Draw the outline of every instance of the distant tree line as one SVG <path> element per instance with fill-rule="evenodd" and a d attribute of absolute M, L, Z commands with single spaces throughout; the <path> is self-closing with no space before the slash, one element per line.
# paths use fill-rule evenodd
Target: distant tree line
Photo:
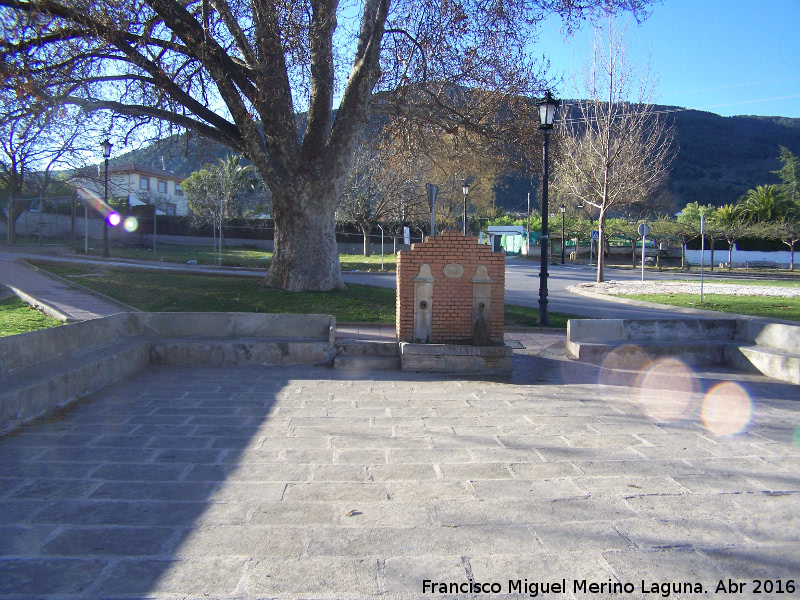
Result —
<path fill-rule="evenodd" d="M 782 167 L 773 173 L 783 182 L 777 185 L 761 185 L 750 190 L 734 203 L 716 207 L 710 204 L 701 205 L 697 202 L 688 203 L 675 217 L 654 209 L 635 215 L 631 212 L 607 219 L 605 253 L 609 252 L 609 238 L 623 239 L 632 243 L 631 261 L 636 262 L 635 245 L 642 238 L 638 233 L 638 225 L 646 220 L 650 228 L 649 239 L 655 242 L 678 242 L 683 249 L 690 241 L 699 239 L 701 234 L 701 216 L 705 215 L 706 248 L 712 251 L 711 270 L 714 264 L 714 248 L 723 242 L 728 253 L 728 269 L 732 264 L 734 245 L 743 240 L 761 239 L 778 241 L 791 252 L 789 270 L 794 270 L 794 254 L 800 241 L 800 159 L 785 147 L 779 147 L 779 157 Z M 594 212 L 585 212 L 585 206 L 571 204 L 565 217 L 565 231 L 569 237 L 587 240 L 598 225 Z M 533 213 L 527 221 L 504 213 L 488 221 L 487 225 L 527 225 L 531 231 L 539 231 L 541 227 L 541 216 Z M 557 200 L 551 207 L 551 212 L 556 213 L 561 202 Z M 685 256 L 682 255 L 681 266 L 686 266 Z"/>

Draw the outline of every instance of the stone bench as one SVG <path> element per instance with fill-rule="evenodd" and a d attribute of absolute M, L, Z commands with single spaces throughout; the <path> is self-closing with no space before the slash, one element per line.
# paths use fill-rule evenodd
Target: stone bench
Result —
<path fill-rule="evenodd" d="M 328 315 L 300 315 L 233 313 L 121 313 L 116 315 L 13 336 L 0 338 L 0 434 L 9 431 L 34 418 L 135 373 L 149 364 L 263 365 L 330 364 L 334 358 L 335 318 Z"/>
<path fill-rule="evenodd" d="M 676 357 L 693 366 L 716 365 L 728 365 L 738 369 L 760 373 L 789 383 L 800 384 L 800 326 L 752 320 L 732 319 L 667 319 L 645 320 L 600 319 L 596 320 L 569 320 L 567 330 L 567 352 L 579 360 L 600 365 L 614 352 L 614 365 L 635 367 L 640 366 L 643 358 L 650 359 L 667 356 Z"/>

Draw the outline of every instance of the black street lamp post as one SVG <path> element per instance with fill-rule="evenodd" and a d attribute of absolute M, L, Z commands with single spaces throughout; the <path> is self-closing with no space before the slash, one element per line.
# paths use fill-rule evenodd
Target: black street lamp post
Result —
<path fill-rule="evenodd" d="M 548 90 L 544 99 L 538 102 L 540 121 L 540 128 L 543 132 L 544 141 L 543 150 L 542 207 L 541 257 L 540 274 L 539 307 L 538 325 L 550 325 L 547 309 L 548 299 L 547 281 L 548 273 L 548 250 L 549 242 L 548 215 L 549 141 L 549 134 L 553 127 L 554 119 L 559 101 L 553 98 L 549 90 Z"/>
<path fill-rule="evenodd" d="M 467 198 L 469 191 L 469 186 L 465 180 L 463 180 L 462 185 L 462 190 L 464 198 L 463 224 L 463 235 L 466 236 L 467 234 Z"/>
<path fill-rule="evenodd" d="M 565 218 L 566 206 L 562 203 L 560 208 L 562 225 L 561 247 L 562 252 L 561 253 L 561 264 L 565 264 Z"/>
<path fill-rule="evenodd" d="M 112 145 L 108 139 L 101 143 L 105 164 L 104 191 L 103 230 L 103 250 L 102 255 L 105 259 L 110 257 L 108 241 L 108 220 L 109 214 L 107 213 L 108 201 L 108 168 Z"/>

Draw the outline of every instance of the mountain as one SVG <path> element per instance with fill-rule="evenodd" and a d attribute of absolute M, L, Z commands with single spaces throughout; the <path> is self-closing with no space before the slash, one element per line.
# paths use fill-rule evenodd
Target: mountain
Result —
<path fill-rule="evenodd" d="M 673 163 L 667 187 L 676 209 L 695 201 L 701 204 L 721 205 L 735 202 L 748 190 L 760 185 L 780 182 L 771 172 L 779 168 L 779 145 L 800 156 L 800 118 L 748 116 L 723 117 L 712 113 L 661 105 L 658 110 L 664 112 L 674 123 L 678 153 Z M 213 142 L 180 134 L 141 149 L 127 153 L 112 160 L 112 164 L 134 162 L 146 166 L 170 170 L 181 176 L 187 176 L 204 165 L 226 155 L 228 150 Z M 508 174 L 501 176 L 496 187 L 496 205 L 512 212 L 524 212 L 527 206 L 526 197 L 530 190 L 532 208 L 539 207 L 538 174 L 533 177 L 535 187 L 531 188 L 531 177 Z"/>
<path fill-rule="evenodd" d="M 781 182 L 772 172 L 780 168 L 779 146 L 784 146 L 796 154 L 800 154 L 800 119 L 752 116 L 722 117 L 712 113 L 689 110 L 675 113 L 675 130 L 679 150 L 672 167 L 669 185 L 679 207 L 694 201 L 718 206 L 736 202 L 744 193 L 758 185 Z"/>

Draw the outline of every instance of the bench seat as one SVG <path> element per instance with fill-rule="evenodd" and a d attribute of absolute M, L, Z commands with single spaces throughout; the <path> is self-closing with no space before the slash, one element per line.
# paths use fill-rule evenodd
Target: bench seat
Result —
<path fill-rule="evenodd" d="M 187 365 L 194 364 L 222 366 L 241 365 L 288 365 L 293 364 L 331 365 L 335 355 L 335 318 L 328 315 L 294 315 L 243 313 L 122 313 L 108 317 L 22 334 L 0 338 L 0 434 L 16 429 L 24 423 L 135 373 L 149 364 Z"/>
<path fill-rule="evenodd" d="M 105 345 L 71 355 L 58 357 L 3 376 L 3 384 L 0 393 L 0 433 L 14 429 L 26 422 L 122 379 L 132 375 L 148 364 L 150 355 L 150 340 L 139 337 L 132 337 L 119 342 Z"/>
<path fill-rule="evenodd" d="M 759 372 L 769 377 L 800 385 L 800 326 L 753 319 L 662 319 L 647 320 L 599 319 L 595 320 L 569 320 L 566 349 L 569 354 L 581 361 L 602 365 L 613 355 L 613 365 L 621 367 L 640 367 L 649 360 L 667 356 L 677 357 L 692 366 L 727 365 L 746 371 Z"/>

